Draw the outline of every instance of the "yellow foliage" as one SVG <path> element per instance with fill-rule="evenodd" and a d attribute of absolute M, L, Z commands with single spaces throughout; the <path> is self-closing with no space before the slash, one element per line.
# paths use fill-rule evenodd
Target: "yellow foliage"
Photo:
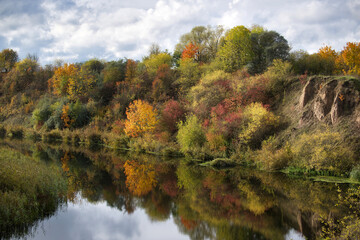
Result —
<path fill-rule="evenodd" d="M 70 119 L 69 112 L 69 105 L 64 105 L 62 109 L 62 113 L 61 118 L 64 122 L 64 126 L 69 129 L 74 122 L 74 120 L 72 119 Z"/>
<path fill-rule="evenodd" d="M 126 177 L 126 185 L 131 192 L 135 195 L 137 196 L 141 196 L 145 195 L 151 191 L 157 184 L 156 175 L 155 169 L 153 165 L 148 163 L 147 164 L 143 163 L 140 163 L 136 161 L 131 161 L 127 160 L 124 165 Z"/>
<path fill-rule="evenodd" d="M 54 94 L 61 96 L 67 96 L 71 99 L 75 99 L 76 97 L 84 94 L 93 87 L 95 80 L 93 76 L 85 71 L 81 70 L 74 64 L 65 64 L 61 67 L 58 67 L 55 71 L 53 77 L 48 81 L 50 90 L 51 89 Z"/>
<path fill-rule="evenodd" d="M 148 132 L 153 132 L 158 122 L 158 115 L 157 110 L 150 105 L 150 104 L 145 101 L 140 100 L 136 100 L 130 104 L 126 111 L 127 118 L 125 122 L 125 128 L 124 130 L 127 135 L 131 137 L 137 137 L 142 135 Z"/>
<path fill-rule="evenodd" d="M 360 75 L 360 42 L 348 42 L 344 48 L 344 49 L 336 60 L 336 61 L 338 68 L 342 69 L 343 73 L 346 74 L 356 74 Z"/>
<path fill-rule="evenodd" d="M 264 134 L 274 127 L 277 127 L 279 123 L 279 117 L 275 116 L 272 112 L 268 111 L 262 104 L 258 103 L 252 103 L 246 107 L 243 113 L 243 117 L 245 122 L 245 125 L 242 131 L 239 135 L 241 142 L 247 144 L 253 141 L 261 140 Z"/>
<path fill-rule="evenodd" d="M 348 171 L 354 163 L 354 157 L 353 150 L 345 143 L 343 138 L 340 133 L 336 132 L 324 131 L 326 132 L 316 132 L 312 134 L 306 133 L 301 135 L 292 145 L 292 151 L 297 162 L 296 161 L 297 166 L 302 167 L 309 169 L 322 170 L 339 171 L 341 172 Z"/>

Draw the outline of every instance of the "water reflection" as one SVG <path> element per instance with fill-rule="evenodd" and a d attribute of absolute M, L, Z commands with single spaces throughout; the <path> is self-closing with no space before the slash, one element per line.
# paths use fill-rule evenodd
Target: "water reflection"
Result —
<path fill-rule="evenodd" d="M 104 201 L 96 203 L 91 203 L 81 197 L 79 202 L 69 204 L 66 211 L 60 212 L 54 217 L 43 222 L 41 228 L 37 229 L 33 236 L 28 238 L 36 240 L 47 239 L 59 240 L 68 239 L 85 239 L 89 240 L 94 239 L 178 239 L 187 239 L 187 237 L 177 233 L 177 230 L 171 219 L 160 223 L 154 224 L 148 219 L 147 215 L 143 209 L 139 209 L 135 211 L 131 215 L 125 214 L 121 211 L 117 211 L 112 208 Z"/>
<path fill-rule="evenodd" d="M 185 161 L 179 159 L 166 161 L 149 155 L 117 154 L 103 150 L 99 152 L 92 152 L 87 150 L 71 149 L 63 146 L 53 147 L 40 144 L 30 147 L 31 154 L 35 159 L 49 163 L 57 163 L 63 170 L 68 182 L 68 207 L 42 223 L 42 227 L 34 230 L 35 234 L 32 239 L 186 239 L 302 239 L 315 239 L 321 231 L 320 216 L 333 216 L 341 214 L 335 206 L 337 199 L 337 186 L 333 184 L 316 182 L 295 178 L 290 178 L 281 174 L 273 174 L 255 171 L 251 169 L 237 168 L 219 171 L 187 164 Z"/>

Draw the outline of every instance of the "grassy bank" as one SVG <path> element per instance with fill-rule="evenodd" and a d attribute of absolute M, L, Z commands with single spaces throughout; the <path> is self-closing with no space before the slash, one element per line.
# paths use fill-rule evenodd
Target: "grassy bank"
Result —
<path fill-rule="evenodd" d="M 64 203 L 67 189 L 66 180 L 62 174 L 61 168 L 54 166 L 48 166 L 42 162 L 35 162 L 32 158 L 10 150 L 1 146 L 0 163 L 0 228 L 1 230 L 0 235 L 4 237 L 9 236 L 13 234 L 20 235 L 27 232 L 31 226 L 39 219 L 52 215 L 56 210 L 60 204 Z"/>

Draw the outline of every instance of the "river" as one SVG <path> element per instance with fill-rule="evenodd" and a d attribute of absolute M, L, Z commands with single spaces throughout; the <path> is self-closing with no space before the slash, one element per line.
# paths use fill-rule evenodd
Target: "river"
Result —
<path fill-rule="evenodd" d="M 19 142 L 2 142 L 2 149 L 11 149 L 29 157 L 37 162 L 42 162 L 51 168 L 60 168 L 67 183 L 66 200 L 58 204 L 54 209 L 30 223 L 1 230 L 1 239 L 161 239 L 305 239 L 314 239 L 321 235 L 321 218 L 342 214 L 335 206 L 338 200 L 338 189 L 348 186 L 314 181 L 299 177 L 292 177 L 279 173 L 268 173 L 245 167 L 239 167 L 228 169 L 215 169 L 199 166 L 184 159 L 165 159 L 150 155 L 144 155 L 126 152 L 118 153 L 105 149 L 94 151 L 87 149 L 69 147 L 64 145 L 60 146 Z"/>

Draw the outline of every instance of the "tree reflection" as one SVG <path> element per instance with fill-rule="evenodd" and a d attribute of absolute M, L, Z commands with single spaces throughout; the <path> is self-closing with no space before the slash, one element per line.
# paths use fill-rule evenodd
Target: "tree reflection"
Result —
<path fill-rule="evenodd" d="M 136 161 L 132 160 L 128 160 L 124 165 L 126 177 L 126 185 L 131 192 L 135 195 L 138 196 L 142 196 L 147 194 L 155 187 L 157 183 L 155 170 L 153 165 L 150 163 L 140 163 Z"/>
<path fill-rule="evenodd" d="M 33 157 L 48 164 L 58 164 L 63 170 L 67 177 L 68 185 L 68 201 L 75 201 L 78 194 L 92 202 L 105 201 L 109 206 L 131 214 L 138 208 L 144 209 L 147 214 L 152 221 L 164 221 L 172 217 L 180 232 L 186 234 L 192 239 L 283 239 L 291 228 L 303 233 L 309 239 L 313 239 L 321 234 L 321 217 L 343 217 L 342 209 L 335 207 L 337 200 L 337 186 L 333 184 L 316 182 L 299 178 L 291 178 L 282 174 L 260 172 L 249 168 L 238 168 L 223 170 L 217 170 L 191 165 L 181 160 L 167 162 L 148 155 L 120 154 L 114 154 L 103 149 L 99 152 L 95 152 L 70 149 L 59 147 L 37 146 L 32 153 Z"/>

